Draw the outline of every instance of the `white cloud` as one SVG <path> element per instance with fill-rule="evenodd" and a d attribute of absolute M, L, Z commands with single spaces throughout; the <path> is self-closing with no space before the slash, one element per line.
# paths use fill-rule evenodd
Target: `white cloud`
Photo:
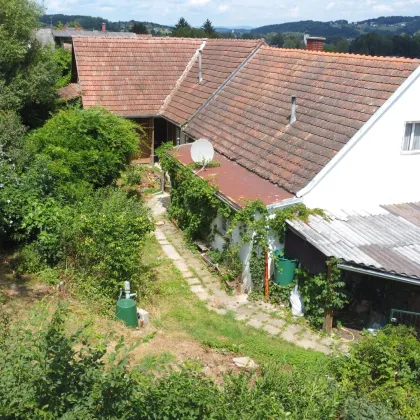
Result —
<path fill-rule="evenodd" d="M 299 6 L 296 5 L 292 7 L 290 11 L 289 16 L 290 16 L 294 18 L 298 17 L 299 15 Z"/>
<path fill-rule="evenodd" d="M 333 0 L 332 2 L 328 3 L 326 7 L 324 8 L 327 10 L 329 10 L 333 8 L 336 4 Z"/>
<path fill-rule="evenodd" d="M 229 5 L 219 5 L 217 8 L 218 11 L 221 12 L 225 12 L 229 9 Z"/>
<path fill-rule="evenodd" d="M 202 6 L 206 5 L 211 1 L 209 0 L 189 0 L 188 3 L 188 4 L 196 6 Z"/>
<path fill-rule="evenodd" d="M 389 13 L 394 11 L 393 7 L 389 6 L 391 5 L 383 4 L 377 4 L 373 6 L 373 10 L 376 12 L 381 13 Z"/>

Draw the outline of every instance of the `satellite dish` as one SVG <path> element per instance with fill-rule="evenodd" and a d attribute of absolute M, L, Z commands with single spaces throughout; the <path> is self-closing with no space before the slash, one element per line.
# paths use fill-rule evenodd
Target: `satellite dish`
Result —
<path fill-rule="evenodd" d="M 214 149 L 211 143 L 206 139 L 199 139 L 192 144 L 191 151 L 191 156 L 192 160 L 196 163 L 205 165 L 212 161 L 214 157 Z"/>

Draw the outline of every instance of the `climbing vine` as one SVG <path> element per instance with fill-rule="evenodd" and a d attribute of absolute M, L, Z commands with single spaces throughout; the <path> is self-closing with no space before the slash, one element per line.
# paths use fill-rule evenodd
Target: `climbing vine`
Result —
<path fill-rule="evenodd" d="M 165 144 L 156 151 L 162 167 L 168 174 L 171 180 L 171 202 L 168 210 L 169 216 L 173 218 L 184 232 L 188 241 L 202 240 L 208 242 L 214 238 L 215 233 L 219 233 L 224 239 L 225 245 L 222 251 L 211 253 L 215 259 L 227 267 L 228 278 L 231 279 L 240 274 L 238 262 L 238 253 L 242 246 L 251 243 L 251 251 L 249 266 L 254 291 L 261 294 L 264 290 L 265 268 L 265 257 L 269 251 L 268 236 L 270 232 L 279 235 L 279 241 L 283 243 L 287 220 L 296 219 L 307 221 L 309 216 L 315 214 L 325 216 L 321 209 L 308 209 L 305 205 L 300 204 L 277 210 L 271 218 L 265 205 L 259 200 L 249 202 L 244 208 L 235 212 L 226 204 L 216 197 L 217 187 L 212 185 L 210 181 L 205 181 L 197 176 L 194 171 L 198 168 L 194 165 L 183 166 L 170 152 L 172 144 Z M 219 232 L 213 223 L 218 215 L 222 215 L 228 227 L 225 232 Z M 240 241 L 233 240 L 235 230 L 239 231 Z"/>
<path fill-rule="evenodd" d="M 325 314 L 330 311 L 341 309 L 348 303 L 348 297 L 344 288 L 345 284 L 341 278 L 341 272 L 337 265 L 340 261 L 334 258 L 330 258 L 327 262 L 327 267 L 330 267 L 330 274 L 323 273 L 313 276 L 303 269 L 298 269 L 297 274 L 300 291 L 304 300 L 306 314 L 309 321 L 315 328 L 321 328 L 325 318 Z"/>

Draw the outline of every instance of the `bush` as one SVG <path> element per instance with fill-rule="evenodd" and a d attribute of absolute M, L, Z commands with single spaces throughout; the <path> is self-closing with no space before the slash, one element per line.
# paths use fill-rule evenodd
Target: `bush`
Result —
<path fill-rule="evenodd" d="M 89 196 L 74 208 L 74 212 L 68 225 L 63 224 L 63 230 L 60 234 L 61 245 L 63 250 L 63 256 L 71 266 L 89 275 L 89 286 L 101 295 L 116 298 L 119 288 L 125 280 L 136 281 L 141 270 L 140 259 L 140 253 L 146 239 L 146 235 L 154 229 L 148 210 L 142 204 L 137 197 L 128 198 L 123 191 L 112 189 L 102 189 Z"/>
<path fill-rule="evenodd" d="M 400 414 L 409 418 L 415 413 L 420 413 L 420 343 L 416 337 L 415 331 L 405 326 L 396 327 L 388 325 L 375 335 L 369 335 L 352 347 L 349 356 L 339 359 L 336 366 L 338 379 L 345 388 L 367 396 L 374 401 L 378 401 L 398 410 Z"/>
<path fill-rule="evenodd" d="M 122 173 L 121 180 L 121 185 L 124 186 L 136 186 L 140 184 L 144 173 L 144 169 L 140 166 L 136 165 L 131 165 L 127 167 L 126 171 Z"/>
<path fill-rule="evenodd" d="M 27 148 L 32 155 L 41 155 L 51 160 L 48 166 L 48 172 L 61 184 L 84 181 L 96 187 L 102 187 L 114 183 L 127 163 L 130 155 L 137 150 L 139 138 L 136 132 L 137 126 L 133 123 L 99 108 L 91 108 L 86 110 L 74 108 L 61 111 L 50 119 L 43 127 L 35 131 L 28 137 Z"/>

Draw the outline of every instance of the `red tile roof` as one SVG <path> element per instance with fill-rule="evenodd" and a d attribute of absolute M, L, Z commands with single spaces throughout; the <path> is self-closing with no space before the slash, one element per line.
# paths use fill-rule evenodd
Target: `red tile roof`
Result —
<path fill-rule="evenodd" d="M 161 38 L 147 38 L 121 39 L 74 37 L 73 42 L 82 97 L 84 108 L 98 105 L 106 107 L 110 111 L 127 116 L 156 115 L 195 53 L 203 42 L 199 39 Z"/>
<path fill-rule="evenodd" d="M 79 87 L 77 83 L 72 83 L 60 89 L 59 89 L 57 93 L 62 99 L 66 100 L 70 100 L 81 96 L 80 88 Z"/>
<path fill-rule="evenodd" d="M 293 197 L 290 193 L 270 182 L 261 178 L 254 173 L 231 161 L 216 151 L 213 161 L 220 162 L 220 166 L 205 169 L 201 171 L 197 170 L 197 175 L 211 184 L 218 187 L 220 193 L 229 201 L 240 207 L 246 206 L 249 202 L 258 199 L 262 201 L 266 206 Z M 190 152 L 191 144 L 187 144 L 179 147 L 173 153 L 184 166 L 192 163 Z"/>
<path fill-rule="evenodd" d="M 207 39 L 202 54 L 202 72 L 203 80 L 200 84 L 198 81 L 198 59 L 196 59 L 192 67 L 167 99 L 166 103 L 162 110 L 162 115 L 171 120 L 181 125 L 186 123 L 189 118 L 202 106 L 244 61 L 248 57 L 255 51 L 257 47 L 263 44 L 264 40 L 246 40 L 224 39 Z"/>
<path fill-rule="evenodd" d="M 329 53 L 301 50 L 278 49 L 263 46 L 257 53 L 213 99 L 188 124 L 185 130 L 187 134 L 195 138 L 205 137 L 211 141 L 217 151 L 264 178 L 294 193 L 300 190 L 320 171 L 419 65 L 420 61 L 416 60 Z M 297 97 L 297 121 L 289 125 L 292 94 Z"/>

